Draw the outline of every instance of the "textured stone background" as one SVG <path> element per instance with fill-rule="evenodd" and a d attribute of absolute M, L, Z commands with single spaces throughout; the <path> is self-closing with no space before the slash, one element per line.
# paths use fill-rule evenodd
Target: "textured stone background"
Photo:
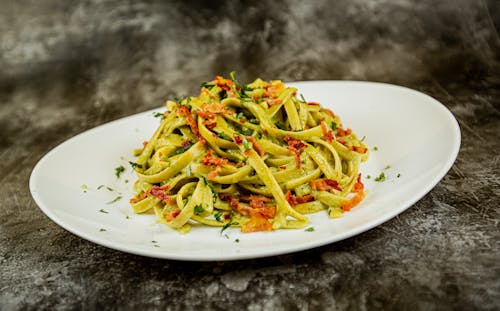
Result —
<path fill-rule="evenodd" d="M 152 309 L 158 307 L 163 309 L 336 310 L 394 309 L 441 310 L 500 309 L 500 229 L 499 222 L 500 182 L 500 1 L 359 0 L 325 1 L 114 1 L 1 1 L 0 9 L 0 309 Z M 287 80 L 342 79 L 381 81 L 407 86 L 428 93 L 445 104 L 459 121 L 462 132 L 462 146 L 456 164 L 436 188 L 400 216 L 368 232 L 341 242 L 299 253 L 248 261 L 209 263 L 194 263 L 152 259 L 126 254 L 95 245 L 70 234 L 45 217 L 32 200 L 27 185 L 32 168 L 43 154 L 69 137 L 99 124 L 161 105 L 165 98 L 195 93 L 201 81 L 236 70 L 245 82 L 257 76 Z"/>

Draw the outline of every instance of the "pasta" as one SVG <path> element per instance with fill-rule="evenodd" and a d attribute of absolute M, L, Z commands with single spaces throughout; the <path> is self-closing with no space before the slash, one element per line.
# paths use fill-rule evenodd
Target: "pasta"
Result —
<path fill-rule="evenodd" d="M 212 81 L 203 83 L 198 97 L 187 97 L 176 101 L 167 101 L 161 123 L 149 141 L 144 143 L 143 148 L 135 150 L 136 162 L 132 164 L 139 178 L 134 185 L 135 194 L 130 203 L 135 213 L 155 212 L 160 222 L 183 233 L 188 232 L 192 226 L 203 225 L 223 228 L 241 227 L 241 232 L 270 231 L 285 228 L 302 228 L 308 224 L 307 214 L 324 211 L 332 218 L 338 217 L 358 204 L 366 195 L 359 171 L 359 164 L 368 158 L 368 149 L 349 128 L 344 128 L 338 116 L 314 102 L 307 102 L 302 95 L 297 96 L 297 89 L 290 87 L 278 80 L 268 82 L 258 79 L 247 85 L 240 84 L 231 72 L 230 78 L 217 77 Z"/>

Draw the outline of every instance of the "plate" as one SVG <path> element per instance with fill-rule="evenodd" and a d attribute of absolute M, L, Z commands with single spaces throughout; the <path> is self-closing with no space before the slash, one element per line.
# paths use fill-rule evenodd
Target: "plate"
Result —
<path fill-rule="evenodd" d="M 324 211 L 309 216 L 311 230 L 300 229 L 242 234 L 238 228 L 231 228 L 221 233 L 221 229 L 208 227 L 194 227 L 189 234 L 182 235 L 157 222 L 154 214 L 134 215 L 128 203 L 133 194 L 132 187 L 135 177 L 128 162 L 134 159 L 130 152 L 151 136 L 160 121 L 153 116 L 153 112 L 164 112 L 162 108 L 134 115 L 102 125 L 71 138 L 46 154 L 33 169 L 30 180 L 30 190 L 38 206 L 52 220 L 67 230 L 94 243 L 125 252 L 159 258 L 199 261 L 249 259 L 305 250 L 348 238 L 368 230 L 398 215 L 430 191 L 444 176 L 455 161 L 460 145 L 460 131 L 457 121 L 444 105 L 424 94 L 408 88 L 380 83 L 345 81 L 307 81 L 287 84 L 297 87 L 307 100 L 319 102 L 339 115 L 345 126 L 353 129 L 371 149 L 370 159 L 360 167 L 368 194 L 363 202 L 339 219 L 329 219 Z M 119 178 L 115 177 L 115 168 L 121 166 L 127 168 Z M 382 171 L 386 177 L 384 182 L 374 180 Z"/>

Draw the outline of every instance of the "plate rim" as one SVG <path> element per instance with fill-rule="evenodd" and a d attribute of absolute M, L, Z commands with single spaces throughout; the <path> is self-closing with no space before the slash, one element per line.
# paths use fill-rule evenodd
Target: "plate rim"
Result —
<path fill-rule="evenodd" d="M 150 250 L 127 247 L 127 244 L 115 242 L 104 238 L 97 237 L 83 230 L 70 226 L 53 212 L 50 207 L 45 205 L 36 188 L 36 179 L 45 162 L 49 160 L 50 156 L 72 141 L 82 136 L 91 134 L 106 126 L 163 109 L 163 107 L 143 111 L 107 122 L 86 130 L 68 138 L 51 149 L 40 158 L 32 169 L 29 180 L 29 187 L 31 195 L 39 209 L 52 221 L 69 232 L 90 242 L 116 250 L 132 254 L 161 259 L 204 262 L 211 261 L 228 261 L 260 258 L 293 253 L 318 247 L 344 240 L 370 230 L 384 223 L 402 213 L 428 194 L 446 175 L 456 161 L 461 145 L 461 133 L 459 123 L 451 111 L 441 102 L 427 94 L 404 86 L 381 82 L 346 80 L 310 80 L 306 81 L 298 81 L 284 82 L 294 86 L 302 84 L 352 84 L 367 85 L 404 90 L 420 97 L 431 103 L 443 112 L 449 122 L 455 142 L 440 170 L 427 185 L 414 194 L 404 204 L 400 204 L 390 212 L 362 224 L 350 230 L 336 235 L 332 238 L 321 238 L 308 243 L 300 244 L 295 246 L 277 247 L 263 252 L 243 253 L 235 253 L 223 255 L 208 255 L 202 256 L 186 254 L 177 254 L 154 249 Z"/>

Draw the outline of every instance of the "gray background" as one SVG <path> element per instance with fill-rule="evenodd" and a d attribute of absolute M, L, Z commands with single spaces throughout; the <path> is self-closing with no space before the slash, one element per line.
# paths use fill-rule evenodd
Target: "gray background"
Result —
<path fill-rule="evenodd" d="M 500 309 L 500 289 L 499 201 L 500 195 L 500 38 L 500 1 L 411 1 L 407 0 L 299 1 L 7 1 L 0 2 L 0 309 L 152 309 L 159 306 L 163 309 L 334 310 L 394 309 L 437 310 Z M 287 80 L 346 79 L 380 81 L 407 86 L 429 94 L 445 104 L 460 122 L 463 142 L 455 165 L 436 188 L 403 214 L 372 230 L 344 241 L 295 254 L 236 262 L 198 263 L 151 259 L 110 250 L 78 238 L 51 222 L 36 206 L 29 193 L 28 182 L 32 168 L 47 151 L 77 133 L 115 119 L 162 105 L 165 99 L 197 93 L 200 82 L 235 69 L 244 82 L 259 76 Z"/>

